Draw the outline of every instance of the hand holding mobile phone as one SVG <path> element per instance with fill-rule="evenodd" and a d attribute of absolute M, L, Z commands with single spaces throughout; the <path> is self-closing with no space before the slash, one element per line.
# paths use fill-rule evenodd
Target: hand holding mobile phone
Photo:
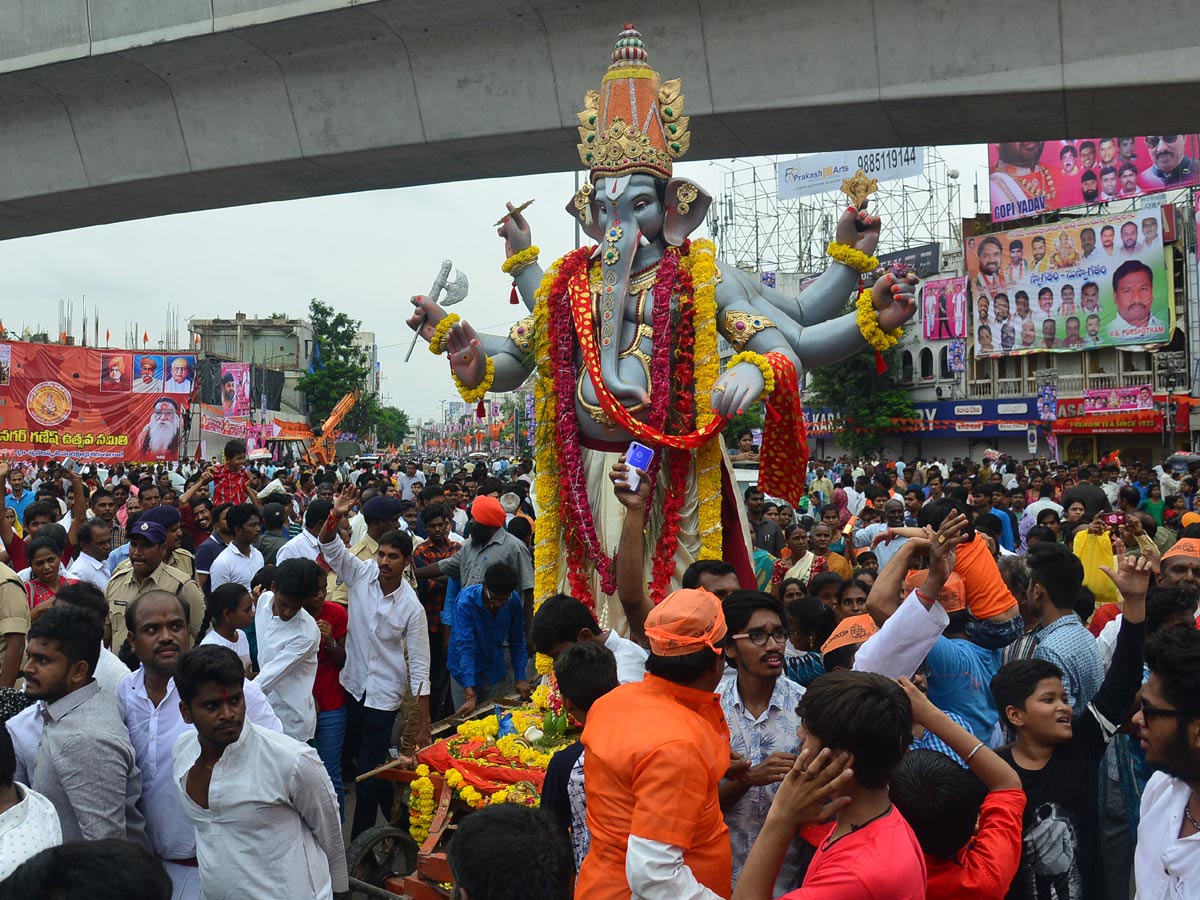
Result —
<path fill-rule="evenodd" d="M 654 451 L 636 441 L 630 443 L 626 456 L 626 463 L 630 469 L 626 482 L 631 491 L 636 492 L 640 485 L 640 476 L 636 470 L 647 471 L 654 457 Z"/>

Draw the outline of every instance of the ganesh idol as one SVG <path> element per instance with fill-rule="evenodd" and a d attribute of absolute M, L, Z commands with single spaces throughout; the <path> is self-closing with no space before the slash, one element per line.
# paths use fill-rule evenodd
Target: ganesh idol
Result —
<path fill-rule="evenodd" d="M 711 198 L 699 185 L 672 174 L 672 164 L 688 150 L 691 137 L 679 80 L 660 83 L 639 33 L 628 25 L 619 36 L 599 91 L 589 91 L 579 117 L 579 157 L 591 176 L 565 207 L 595 244 L 572 251 L 543 270 L 526 219 L 516 210 L 499 227 L 508 255 L 503 265 L 530 314 L 503 335 L 480 334 L 427 297 L 413 297 L 416 310 L 408 322 L 438 354 L 447 353 L 452 376 L 464 400 L 475 405 L 488 391 L 513 391 L 534 374 L 536 470 L 535 604 L 561 590 L 593 607 L 602 626 L 626 632 L 625 614 L 616 596 L 614 558 L 625 516 L 608 474 L 634 440 L 655 451 L 646 474 L 652 483 L 644 541 L 645 580 L 654 603 L 679 586 L 683 571 L 696 559 L 722 559 L 734 565 L 745 588 L 755 586 L 748 524 L 720 433 L 730 418 L 762 399 L 767 404 L 759 483 L 763 491 L 797 502 L 804 491 L 807 447 L 799 404 L 800 368 L 837 362 L 870 345 L 886 351 L 915 309 L 916 276 L 885 275 L 870 290 L 860 288 L 862 274 L 879 266 L 872 254 L 879 240 L 879 219 L 851 206 L 839 217 L 829 268 L 795 299 L 762 284 L 756 277 L 717 263 L 713 242 L 691 237 L 704 220 Z M 718 334 L 736 351 L 723 367 L 718 356 Z"/>

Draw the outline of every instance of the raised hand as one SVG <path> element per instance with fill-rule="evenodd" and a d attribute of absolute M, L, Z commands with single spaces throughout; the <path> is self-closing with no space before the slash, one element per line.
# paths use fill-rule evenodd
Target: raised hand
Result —
<path fill-rule="evenodd" d="M 432 339 L 437 326 L 448 313 L 431 298 L 423 295 L 412 296 L 410 300 L 416 311 L 405 321 L 409 328 L 418 332 L 427 343 Z"/>
<path fill-rule="evenodd" d="M 916 312 L 916 292 L 920 281 L 915 274 L 911 273 L 898 280 L 895 275 L 888 273 L 876 281 L 872 289 L 872 301 L 877 313 L 880 327 L 887 330 L 900 326 Z"/>
<path fill-rule="evenodd" d="M 1144 598 L 1149 586 L 1151 576 L 1155 570 L 1155 561 L 1144 557 L 1138 558 L 1123 556 L 1119 559 L 1117 570 L 1107 566 L 1100 566 L 1101 570 L 1113 581 L 1123 600 L 1127 603 L 1132 599 Z"/>
<path fill-rule="evenodd" d="M 940 711 L 929 699 L 909 678 L 901 677 L 896 681 L 908 697 L 912 708 L 912 719 L 914 723 L 928 728 L 933 716 Z"/>
<path fill-rule="evenodd" d="M 850 797 L 840 795 L 853 776 L 849 754 L 842 752 L 835 757 L 830 748 L 824 748 L 814 756 L 810 750 L 803 750 L 780 785 L 768 814 L 768 819 L 773 819 L 794 829 L 806 823 L 827 821 L 850 802 Z"/>
<path fill-rule="evenodd" d="M 532 245 L 532 239 L 530 229 L 526 219 L 522 213 L 512 213 L 514 206 L 510 201 L 506 205 L 510 213 L 497 228 L 498 235 L 504 238 L 506 257 L 510 257 L 517 253 L 526 249 Z"/>
<path fill-rule="evenodd" d="M 945 580 L 953 570 L 956 559 L 955 547 L 967 540 L 966 530 L 967 518 L 960 513 L 944 518 L 935 538 L 931 541 L 929 553 L 931 575 L 935 574 Z"/>
<path fill-rule="evenodd" d="M 724 417 L 731 417 L 742 412 L 761 395 L 764 387 L 763 373 L 754 364 L 743 362 L 728 369 L 718 378 L 712 390 L 711 401 L 713 411 L 718 415 Z"/>
<path fill-rule="evenodd" d="M 622 456 L 619 461 L 615 463 L 609 473 L 609 479 L 613 484 L 614 492 L 619 502 L 628 509 L 644 509 L 648 500 L 651 487 L 646 473 L 641 470 L 636 470 L 640 478 L 637 492 L 630 490 L 627 480 L 631 467 L 626 464 L 625 456 Z"/>
<path fill-rule="evenodd" d="M 6 459 L 0 459 L 0 483 L 3 483 L 5 479 L 9 476 L 11 469 L 11 463 Z"/>
<path fill-rule="evenodd" d="M 486 355 L 476 332 L 466 321 L 459 321 L 451 327 L 445 342 L 445 348 L 448 354 L 452 371 L 467 388 L 475 388 L 483 381 L 486 374 Z"/>
<path fill-rule="evenodd" d="M 359 492 L 353 485 L 345 484 L 340 494 L 335 497 L 333 504 L 333 512 L 340 518 L 348 516 L 352 512 L 359 496 Z"/>
<path fill-rule="evenodd" d="M 878 216 L 873 216 L 850 205 L 839 218 L 835 235 L 837 242 L 854 248 L 869 255 L 873 254 L 879 242 L 881 221 Z"/>

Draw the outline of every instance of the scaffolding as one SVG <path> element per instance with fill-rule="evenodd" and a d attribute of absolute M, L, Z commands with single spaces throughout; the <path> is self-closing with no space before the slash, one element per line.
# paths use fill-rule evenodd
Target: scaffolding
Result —
<path fill-rule="evenodd" d="M 708 225 L 722 260 L 746 271 L 793 273 L 805 277 L 820 273 L 829 264 L 824 250 L 835 235 L 837 219 L 848 200 L 844 194 L 834 191 L 791 200 L 778 199 L 777 162 L 785 158 L 768 157 L 752 161 L 737 159 L 715 164 L 724 171 L 722 189 L 709 210 Z M 918 177 L 881 183 L 868 208 L 883 220 L 879 254 L 937 242 L 946 250 L 961 248 L 958 172 L 949 168 L 936 147 L 925 148 L 924 172 Z"/>

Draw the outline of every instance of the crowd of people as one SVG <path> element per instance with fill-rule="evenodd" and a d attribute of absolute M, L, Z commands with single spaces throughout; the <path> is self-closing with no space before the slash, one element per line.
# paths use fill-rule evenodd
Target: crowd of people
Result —
<path fill-rule="evenodd" d="M 655 607 L 640 580 L 651 488 L 619 462 L 609 476 L 625 515 L 615 578 L 629 633 L 603 628 L 585 604 L 564 593 L 533 606 L 531 464 L 395 461 L 307 470 L 298 464 L 248 468 L 242 443 L 230 440 L 221 462 L 104 469 L 0 462 L 0 542 L 0 898 L 47 896 L 103 867 L 95 886 L 137 879 L 100 897 L 337 897 L 349 890 L 343 825 L 352 839 L 393 814 L 391 781 L 353 778 L 429 742 L 432 722 L 532 690 L 535 653 L 552 660 L 555 683 L 582 736 L 550 760 L 539 809 L 497 804 L 464 816 L 448 848 L 458 898 L 960 898 L 1169 898 L 1200 895 L 1200 632 L 1200 523 L 1196 474 L 1114 458 L 1086 466 L 990 455 L 985 460 L 813 460 L 804 497 L 795 505 L 745 489 L 755 582 L 722 559 L 693 562 L 678 589 Z M 753 442 L 742 441 L 734 460 L 753 461 Z"/>

